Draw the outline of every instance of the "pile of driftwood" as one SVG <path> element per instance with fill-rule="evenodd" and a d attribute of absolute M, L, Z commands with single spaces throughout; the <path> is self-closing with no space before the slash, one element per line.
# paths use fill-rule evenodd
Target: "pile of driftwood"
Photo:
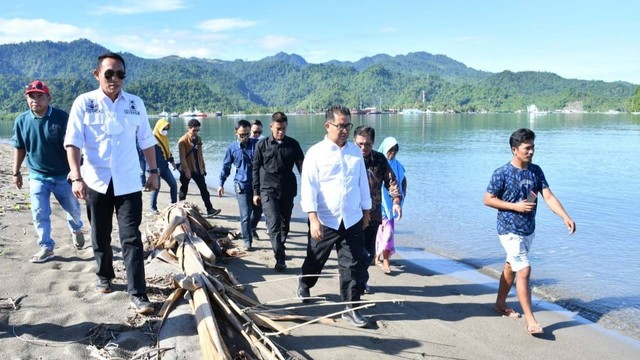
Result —
<path fill-rule="evenodd" d="M 173 277 L 176 289 L 166 300 L 159 314 L 164 321 L 176 302 L 183 297 L 187 298 L 193 310 L 204 359 L 285 359 L 286 351 L 278 347 L 265 333 L 263 329 L 285 334 L 285 330 L 273 321 L 280 320 L 291 320 L 295 317 L 268 312 L 261 314 L 254 310 L 260 308 L 260 304 L 242 293 L 243 288 L 226 268 L 216 265 L 216 261 L 221 257 L 242 255 L 229 240 L 232 236 L 227 229 L 212 226 L 200 213 L 195 205 L 181 201 L 163 210 L 158 225 L 162 234 L 153 241 L 156 249 L 164 249 L 156 256 L 176 266 L 181 271 Z"/>

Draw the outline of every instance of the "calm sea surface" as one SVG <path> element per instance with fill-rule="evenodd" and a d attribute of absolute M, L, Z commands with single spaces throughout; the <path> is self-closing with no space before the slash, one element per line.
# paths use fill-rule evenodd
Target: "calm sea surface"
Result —
<path fill-rule="evenodd" d="M 636 201 L 640 196 L 640 168 L 637 164 L 640 151 L 640 116 L 621 114 L 550 114 L 533 117 L 525 114 L 476 114 L 470 115 L 423 114 L 419 115 L 371 115 L 354 117 L 351 122 L 375 126 L 378 145 L 385 136 L 395 136 L 401 145 L 398 157 L 407 170 L 408 190 L 403 219 L 397 224 L 397 244 L 402 248 L 435 253 L 467 263 L 497 277 L 505 260 L 496 233 L 496 211 L 483 205 L 482 198 L 493 170 L 511 160 L 508 138 L 511 132 L 520 127 L 532 128 L 537 134 L 534 162 L 541 166 L 553 191 L 577 224 L 577 233 L 569 237 L 562 221 L 540 200 L 538 209 L 536 236 L 532 251 L 532 283 L 537 294 L 547 300 L 558 303 L 609 328 L 640 339 L 640 281 L 638 259 L 640 252 L 640 207 Z M 200 134 L 204 137 L 209 186 L 217 186 L 217 178 L 225 148 L 234 139 L 233 124 L 237 118 L 204 118 Z M 288 134 L 298 140 L 305 151 L 325 135 L 322 116 L 290 116 Z M 176 153 L 175 144 L 187 127 L 184 119 L 171 119 L 170 139 Z M 0 140 L 9 142 L 12 123 L 0 121 Z M 258 118 L 268 127 L 269 116 L 247 116 L 248 120 Z"/>

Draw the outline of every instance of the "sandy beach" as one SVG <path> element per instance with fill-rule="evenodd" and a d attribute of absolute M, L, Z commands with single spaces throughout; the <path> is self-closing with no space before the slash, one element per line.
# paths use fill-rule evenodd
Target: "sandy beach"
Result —
<path fill-rule="evenodd" d="M 56 241 L 55 259 L 43 264 L 32 264 L 27 259 L 38 250 L 29 207 L 28 189 L 17 190 L 12 183 L 11 166 L 14 151 L 8 144 L 0 144 L 0 306 L 0 343 L 2 359 L 143 359 L 156 353 L 150 350 L 157 347 L 167 348 L 160 359 L 202 359 L 193 316 L 187 302 L 183 300 L 160 329 L 157 314 L 163 298 L 171 291 L 168 280 L 175 269 L 156 259 L 149 260 L 146 265 L 148 291 L 157 313 L 148 317 L 137 315 L 130 309 L 116 229 L 113 234 L 113 245 L 117 268 L 114 292 L 103 295 L 94 291 L 95 265 L 89 239 L 89 226 L 85 225 L 87 244 L 83 250 L 77 250 L 72 246 L 61 208 L 53 201 L 53 234 Z M 536 315 L 546 333 L 535 338 L 524 331 L 524 320 L 504 317 L 493 310 L 497 280 L 481 276 L 459 276 L 466 271 L 455 268 L 443 272 L 442 259 L 428 257 L 419 266 L 403 257 L 402 251 L 392 259 L 392 275 L 385 275 L 376 267 L 370 267 L 372 293 L 362 299 L 385 301 L 363 311 L 371 324 L 369 328 L 357 329 L 337 317 L 333 323 L 305 325 L 273 339 L 294 358 L 307 359 L 536 359 L 640 359 L 640 342 L 605 329 L 559 307 L 534 303 Z M 295 306 L 291 313 L 309 316 L 323 316 L 340 310 L 335 254 L 328 262 L 323 273 L 334 276 L 320 279 L 317 286 L 311 289 L 311 295 L 327 298 L 304 306 L 295 296 L 298 271 L 305 257 L 307 227 L 305 218 L 293 218 L 291 237 L 287 242 L 288 269 L 281 274 L 274 271 L 275 260 L 261 221 L 259 234 L 261 240 L 254 241 L 256 250 L 241 258 L 228 259 L 223 264 L 246 286 L 244 293 L 262 303 L 278 301 L 278 307 Z M 213 206 L 223 211 L 210 222 L 238 230 L 238 211 L 235 197 L 212 198 Z M 168 187 L 164 183 L 159 200 L 161 209 L 169 203 Z M 154 216 L 145 216 L 141 231 L 146 232 L 155 220 Z M 199 195 L 192 193 L 186 199 L 201 206 Z M 514 294 L 509 297 L 509 306 L 520 309 Z M 143 194 L 147 210 L 148 192 Z M 300 323 L 290 322 L 291 327 Z"/>

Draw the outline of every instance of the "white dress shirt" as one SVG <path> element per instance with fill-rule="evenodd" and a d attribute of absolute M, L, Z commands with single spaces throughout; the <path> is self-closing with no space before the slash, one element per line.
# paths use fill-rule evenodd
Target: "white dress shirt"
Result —
<path fill-rule="evenodd" d="M 325 136 L 324 140 L 314 145 L 308 150 L 303 163 L 301 178 L 301 207 L 304 212 L 316 212 L 321 223 L 330 228 L 337 230 L 343 221 L 345 228 L 351 227 L 363 217 L 363 210 L 370 210 L 371 206 L 370 190 L 365 165 L 359 148 L 349 141 L 341 148 Z"/>
<path fill-rule="evenodd" d="M 137 96 L 121 91 L 115 102 L 105 95 L 101 88 L 78 96 L 74 102 L 70 112 L 64 146 L 72 145 L 82 150 L 83 158 L 83 164 L 81 168 L 82 176 L 88 187 L 100 193 L 106 193 L 110 181 L 113 181 L 114 195 L 118 196 L 140 191 L 140 171 L 139 158 L 136 146 L 136 138 L 141 149 L 146 149 L 155 145 L 156 141 L 149 123 L 145 106 L 142 100 Z"/>

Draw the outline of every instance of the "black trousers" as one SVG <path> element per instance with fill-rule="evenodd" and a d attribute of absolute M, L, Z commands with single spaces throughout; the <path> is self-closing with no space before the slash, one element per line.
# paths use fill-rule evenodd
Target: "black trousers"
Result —
<path fill-rule="evenodd" d="M 213 207 L 210 198 L 210 193 L 209 193 L 205 179 L 205 176 L 199 173 L 191 172 L 191 179 L 186 178 L 181 170 L 180 175 L 180 179 L 179 199 L 180 201 L 185 200 L 188 190 L 190 179 L 194 180 L 200 192 L 201 197 L 205 205 L 207 213 L 213 209 Z"/>
<path fill-rule="evenodd" d="M 313 240 L 309 231 L 308 236 L 307 254 L 301 269 L 303 275 L 319 275 L 330 255 L 332 248 L 336 247 L 339 272 L 340 293 L 342 301 L 359 301 L 361 293 L 365 269 L 363 265 L 367 259 L 367 255 L 364 245 L 362 226 L 362 219 L 346 230 L 342 222 L 338 230 L 333 229 L 323 225 L 323 238 L 319 241 Z M 309 288 L 314 287 L 319 277 L 301 277 L 301 286 Z"/>
<path fill-rule="evenodd" d="M 375 249 L 377 232 L 379 227 L 380 223 L 373 221 L 371 221 L 368 227 L 363 230 L 364 240 L 364 246 L 367 253 L 367 260 L 363 264 L 364 267 L 363 286 L 368 282 L 369 278 L 369 274 L 368 269 L 371 264 L 375 258 Z"/>
<path fill-rule="evenodd" d="M 285 244 L 289 231 L 292 212 L 294 204 L 294 196 L 283 196 L 277 197 L 270 194 L 261 194 L 260 198 L 265 219 L 276 262 L 285 262 Z"/>
<path fill-rule="evenodd" d="M 87 208 L 88 216 L 91 226 L 91 235 L 93 251 L 97 265 L 96 275 L 101 279 L 112 279 L 116 277 L 113 267 L 113 251 L 111 247 L 111 235 L 113 227 L 112 221 L 115 209 L 121 246 L 127 278 L 127 290 L 130 295 L 142 295 L 146 292 L 143 246 L 139 229 L 142 219 L 142 195 L 140 191 L 115 197 L 112 183 L 110 183 L 105 195 L 88 188 Z"/>

